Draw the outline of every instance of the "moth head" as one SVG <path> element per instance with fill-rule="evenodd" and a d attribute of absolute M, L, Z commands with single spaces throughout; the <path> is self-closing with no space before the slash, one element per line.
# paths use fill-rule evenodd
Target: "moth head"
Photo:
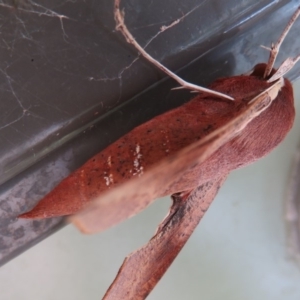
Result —
<path fill-rule="evenodd" d="M 222 161 L 228 161 L 228 171 L 251 163 L 266 155 L 274 149 L 285 137 L 291 128 L 295 117 L 293 90 L 291 83 L 286 79 L 281 78 L 282 86 L 278 93 L 275 93 L 275 98 L 269 107 L 248 123 L 248 125 L 235 137 L 219 150 L 220 154 L 223 150 Z M 216 80 L 210 87 L 235 98 L 234 102 L 226 102 L 223 107 L 220 106 L 219 114 L 221 115 L 228 108 L 232 109 L 227 113 L 232 115 L 231 119 L 248 109 L 249 105 L 257 96 L 270 87 L 273 83 L 268 83 L 268 78 L 264 79 L 264 73 L 266 68 L 266 64 L 260 63 L 255 66 L 251 73 L 247 76 L 243 75 Z M 272 69 L 270 76 L 276 73 L 276 69 Z M 210 106 L 216 105 L 212 102 Z"/>
<path fill-rule="evenodd" d="M 253 69 L 246 74 L 244 75 L 250 76 L 254 76 L 263 80 L 267 80 L 273 75 L 276 73 L 276 69 L 273 68 L 271 71 L 270 75 L 266 78 L 264 79 L 264 75 L 267 65 L 266 63 L 258 63 L 260 64 L 256 64 Z"/>
<path fill-rule="evenodd" d="M 292 86 L 289 80 L 285 79 L 281 79 L 283 84 L 276 97 L 268 108 L 250 122 L 244 130 L 235 138 L 230 142 L 230 146 L 233 150 L 233 151 L 239 158 L 235 167 L 247 165 L 266 155 L 273 150 L 276 146 L 282 142 L 292 127 L 294 120 L 295 114 L 293 90 Z M 263 75 L 265 67 L 265 64 L 260 64 L 255 66 L 254 70 L 250 76 L 266 82 L 266 79 L 263 79 Z M 271 76 L 277 71 L 273 69 L 270 75 Z"/>

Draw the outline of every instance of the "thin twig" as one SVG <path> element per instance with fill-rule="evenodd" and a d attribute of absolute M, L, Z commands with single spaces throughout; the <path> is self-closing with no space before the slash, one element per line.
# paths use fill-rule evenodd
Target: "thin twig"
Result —
<path fill-rule="evenodd" d="M 124 14 L 120 10 L 120 0 L 115 0 L 115 7 L 114 12 L 116 24 L 116 29 L 121 32 L 126 39 L 128 43 L 132 44 L 140 53 L 142 56 L 169 76 L 179 83 L 182 88 L 188 89 L 193 91 L 202 92 L 208 93 L 212 95 L 230 100 L 234 100 L 233 98 L 227 95 L 190 83 L 189 83 L 182 79 L 170 70 L 164 66 L 151 56 L 142 48 L 131 34 L 127 28 L 124 22 Z"/>
<path fill-rule="evenodd" d="M 274 65 L 275 61 L 282 43 L 292 26 L 295 22 L 300 13 L 300 6 L 299 6 L 288 23 L 275 45 L 272 45 L 269 58 L 266 69 L 265 68 L 264 78 L 267 78 L 270 74 Z"/>

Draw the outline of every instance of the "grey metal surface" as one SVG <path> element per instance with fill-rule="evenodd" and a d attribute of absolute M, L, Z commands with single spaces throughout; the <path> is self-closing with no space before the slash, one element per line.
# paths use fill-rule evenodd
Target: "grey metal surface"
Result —
<path fill-rule="evenodd" d="M 186 91 L 170 91 L 176 84 L 139 56 L 135 51 L 114 28 L 113 1 L 109 0 L 94 1 L 24 1 L 0 2 L 0 79 L 0 144 L 0 263 L 4 263 L 59 228 L 64 223 L 61 218 L 38 221 L 18 220 L 16 216 L 34 206 L 41 197 L 52 189 L 57 183 L 94 154 L 136 126 L 155 116 L 188 100 L 192 96 Z M 179 18 L 179 24 L 155 37 L 147 47 L 148 52 L 173 70 L 183 69 L 178 74 L 191 82 L 205 85 L 219 77 L 243 73 L 251 69 L 257 62 L 266 62 L 269 53 L 259 45 L 268 46 L 277 39 L 288 19 L 298 5 L 300 1 L 258 1 L 254 0 L 236 1 L 209 1 L 192 0 L 184 1 L 148 1 L 124 1 L 126 23 L 133 34 L 142 45 L 147 44 L 156 34 L 162 25 L 169 25 Z M 297 38 L 300 25 L 298 21 L 283 46 L 279 56 L 279 62 L 285 58 L 300 53 L 300 42 Z M 288 76 L 292 80 L 298 78 L 300 69 L 296 67 Z"/>

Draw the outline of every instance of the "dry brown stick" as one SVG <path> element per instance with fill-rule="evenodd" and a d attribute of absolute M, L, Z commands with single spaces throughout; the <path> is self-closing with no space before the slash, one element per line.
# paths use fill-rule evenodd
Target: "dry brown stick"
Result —
<path fill-rule="evenodd" d="M 128 300 L 140 300 L 145 299 L 155 286 L 169 267 L 189 238 L 218 192 L 219 188 L 225 180 L 226 176 L 211 181 L 197 188 L 188 194 L 177 194 L 173 196 L 173 203 L 168 216 L 160 225 L 154 237 L 145 246 L 129 255 L 124 261 L 114 281 L 104 296 L 103 300 L 113 300 L 117 299 Z"/>

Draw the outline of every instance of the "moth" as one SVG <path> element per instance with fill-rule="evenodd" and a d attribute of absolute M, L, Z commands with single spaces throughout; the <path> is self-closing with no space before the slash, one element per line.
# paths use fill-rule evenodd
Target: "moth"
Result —
<path fill-rule="evenodd" d="M 295 112 L 292 86 L 288 80 L 282 78 L 294 65 L 300 57 L 286 59 L 278 70 L 273 69 L 274 62 L 284 37 L 300 13 L 300 6 L 296 11 L 276 44 L 271 47 L 269 62 L 256 65 L 250 74 L 218 79 L 207 89 L 185 82 L 150 56 L 135 40 L 124 23 L 124 16 L 120 9 L 120 0 L 114 0 L 114 10 L 117 27 L 129 43 L 133 44 L 143 56 L 178 82 L 181 88 L 185 88 L 202 93 L 184 105 L 157 117 L 138 127 L 102 151 L 60 183 L 55 189 L 43 198 L 33 210 L 18 216 L 22 218 L 43 218 L 64 215 L 74 215 L 69 218 L 83 233 L 93 233 L 104 230 L 138 213 L 159 197 L 171 194 L 173 202 L 168 215 L 159 226 L 155 235 L 146 245 L 126 258 L 115 279 L 103 299 L 145 299 L 163 275 L 184 245 L 207 210 L 225 179 L 231 170 L 247 165 L 266 155 L 282 141 L 292 126 Z"/>

